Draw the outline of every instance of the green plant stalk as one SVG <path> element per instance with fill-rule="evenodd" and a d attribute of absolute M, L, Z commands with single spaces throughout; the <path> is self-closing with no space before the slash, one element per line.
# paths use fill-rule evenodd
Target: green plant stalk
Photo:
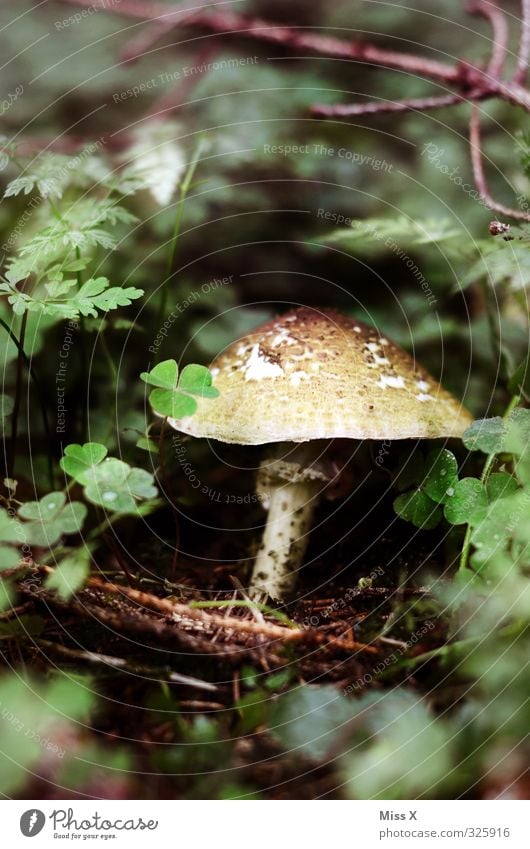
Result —
<path fill-rule="evenodd" d="M 241 600 L 239 601 L 230 599 L 225 601 L 196 601 L 189 604 L 190 608 L 198 609 L 211 608 L 234 607 L 242 607 L 259 610 L 261 612 L 274 617 L 287 626 L 294 629 L 299 629 L 298 625 L 283 613 L 265 604 L 260 603 L 247 600 Z"/>
<path fill-rule="evenodd" d="M 103 352 L 111 373 L 112 378 L 111 385 L 114 399 L 116 399 L 118 388 L 118 372 L 107 343 L 104 329 L 99 331 L 99 339 Z"/>
<path fill-rule="evenodd" d="M 471 538 L 472 530 L 470 525 L 467 524 L 461 554 L 458 573 L 462 573 L 466 571 L 468 567 L 468 563 L 471 544 Z M 480 482 L 485 485 L 487 481 L 496 457 L 496 453 L 492 453 L 487 456 L 480 478 Z M 521 401 L 521 395 L 514 395 L 507 407 L 502 418 L 506 420 Z"/>
<path fill-rule="evenodd" d="M 499 375 L 501 379 L 506 379 L 513 369 L 508 352 L 503 346 L 502 341 L 501 330 L 499 326 L 499 307 L 494 289 L 484 278 L 481 283 L 484 300 L 486 315 L 494 359 L 499 365 Z"/>
<path fill-rule="evenodd" d="M 20 345 L 18 349 L 17 362 L 15 391 L 14 406 L 12 414 L 12 418 L 10 456 L 8 464 L 8 476 L 13 478 L 15 473 L 15 468 L 17 448 L 18 424 L 19 415 L 22 393 L 22 380 L 24 357 L 23 355 L 28 315 L 26 310 L 22 317 L 19 337 Z"/>
<path fill-rule="evenodd" d="M 179 239 L 185 202 L 187 197 L 193 176 L 199 161 L 204 144 L 204 139 L 199 139 L 190 163 L 179 188 L 179 196 L 167 264 L 166 269 L 166 280 L 162 290 L 157 319 L 157 326 L 161 328 L 167 308 L 168 294 L 168 284 L 174 269 L 177 253 Z M 155 356 L 155 363 L 159 358 L 159 348 Z"/>
<path fill-rule="evenodd" d="M 81 413 L 81 434 L 84 441 L 88 430 L 88 400 L 89 396 L 88 381 L 88 366 L 87 343 L 86 330 L 84 317 L 80 316 L 79 320 L 80 330 L 80 345 L 81 377 L 82 392 L 81 395 L 82 408 Z M 78 291 L 80 290 L 83 284 L 82 272 L 79 270 L 76 274 Z M 76 247 L 76 257 L 79 261 L 81 257 L 80 249 Z"/>
<path fill-rule="evenodd" d="M 19 339 L 4 320 L 0 317 L 0 326 L 2 326 L 16 346 L 20 357 L 22 357 L 28 371 L 36 389 L 42 416 L 43 425 L 47 441 L 47 457 L 49 478 L 51 487 L 54 488 L 53 464 L 53 460 L 51 452 L 51 444 L 52 446 L 51 436 L 47 414 L 44 394 L 42 391 L 38 377 L 29 357 L 27 356 Z"/>
<path fill-rule="evenodd" d="M 105 531 L 112 527 L 117 522 L 132 515 L 131 513 L 120 513 L 116 512 L 111 515 L 106 517 L 103 521 L 90 531 L 84 541 L 89 544 L 97 540 L 101 535 Z M 156 499 L 144 505 L 141 504 L 137 505 L 137 515 L 142 516 L 147 514 L 144 512 L 145 508 L 149 512 L 154 504 L 160 507 L 163 503 L 161 499 Z"/>

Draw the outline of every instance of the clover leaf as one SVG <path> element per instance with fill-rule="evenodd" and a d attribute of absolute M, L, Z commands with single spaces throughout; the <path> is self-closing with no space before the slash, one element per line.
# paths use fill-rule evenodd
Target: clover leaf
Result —
<path fill-rule="evenodd" d="M 175 360 L 171 359 L 159 363 L 149 372 L 142 372 L 140 376 L 143 381 L 155 388 L 150 392 L 149 401 L 154 410 L 160 415 L 177 419 L 193 415 L 196 411 L 198 406 L 194 396 L 212 399 L 218 397 L 219 392 L 213 385 L 211 373 L 206 367 L 193 364 L 186 366 L 179 375 L 179 368 Z"/>
<path fill-rule="evenodd" d="M 474 529 L 471 536 L 471 541 L 475 549 L 472 560 L 473 564 L 477 566 L 483 566 L 489 558 L 505 547 L 509 538 L 513 535 L 515 524 L 523 517 L 526 506 L 523 499 L 521 500 L 521 492 L 502 498 L 492 503 L 483 519 Z"/>
<path fill-rule="evenodd" d="M 0 571 L 6 569 L 14 568 L 17 564 L 20 558 L 18 552 L 12 547 L 8 544 L 19 544 L 24 541 L 21 535 L 20 524 L 16 518 L 9 515 L 3 507 L 0 511 Z"/>
<path fill-rule="evenodd" d="M 511 475 L 505 472 L 497 472 L 490 475 L 486 483 L 486 489 L 489 500 L 492 502 L 500 498 L 514 494 L 518 489 L 518 485 L 516 479 Z"/>
<path fill-rule="evenodd" d="M 86 476 L 94 467 L 103 461 L 107 454 L 107 447 L 98 443 L 85 443 L 85 445 L 73 444 L 66 446 L 63 457 L 60 462 L 61 468 L 79 483 L 84 484 L 86 481 Z"/>
<path fill-rule="evenodd" d="M 86 549 L 76 549 L 75 551 L 65 556 L 47 579 L 45 584 L 47 589 L 56 591 L 59 597 L 65 601 L 69 599 L 85 582 L 89 572 L 90 562 L 90 552 Z"/>
<path fill-rule="evenodd" d="M 422 487 L 427 495 L 435 502 L 442 503 L 450 496 L 448 494 L 454 486 L 458 478 L 458 466 L 457 461 L 453 453 L 446 448 L 439 452 L 434 451 L 429 454 L 426 460 L 427 475 L 423 482 Z"/>
<path fill-rule="evenodd" d="M 465 431 L 462 437 L 462 441 L 468 450 L 473 451 L 479 450 L 486 454 L 497 453 L 502 452 L 505 435 L 505 425 L 504 420 L 500 417 L 492 417 L 494 418 L 479 419 L 474 421 Z"/>
<path fill-rule="evenodd" d="M 473 525 L 477 524 L 485 518 L 488 508 L 488 498 L 484 485 L 476 478 L 467 477 L 456 482 L 450 489 L 450 494 L 445 503 L 444 510 L 445 517 L 452 525 L 467 524 Z"/>
<path fill-rule="evenodd" d="M 77 533 L 81 530 L 87 511 L 86 506 L 79 502 L 72 502 L 66 503 L 66 496 L 64 492 L 59 491 L 45 495 L 40 501 L 24 503 L 18 510 L 18 517 L 27 520 L 22 523 L 20 528 L 23 542 L 30 545 L 41 546 L 53 546 L 63 535 Z"/>
<path fill-rule="evenodd" d="M 153 386 L 165 389 L 173 390 L 177 386 L 179 369 L 178 371 L 178 365 L 175 360 L 167 360 L 158 364 L 149 372 L 142 372 L 139 377 L 145 382 Z"/>
<path fill-rule="evenodd" d="M 97 443 L 87 443 L 83 445 L 73 444 L 66 447 L 61 463 L 62 469 L 84 487 L 84 494 L 87 500 L 96 505 L 117 513 L 130 513 L 137 512 L 137 501 L 155 498 L 158 492 L 154 484 L 154 476 L 142 468 L 133 468 L 127 463 L 116 458 L 106 458 L 107 448 Z"/>
<path fill-rule="evenodd" d="M 200 397 L 215 398 L 219 396 L 219 391 L 213 385 L 213 380 L 209 369 L 203 366 L 194 364 L 189 364 L 182 371 L 179 382 L 179 388 L 189 393 Z"/>
<path fill-rule="evenodd" d="M 410 522 L 419 528 L 431 529 L 437 526 L 442 517 L 442 512 L 440 506 L 433 502 L 433 500 L 420 489 L 400 495 L 394 500 L 394 509 L 397 515 L 403 519 Z"/>

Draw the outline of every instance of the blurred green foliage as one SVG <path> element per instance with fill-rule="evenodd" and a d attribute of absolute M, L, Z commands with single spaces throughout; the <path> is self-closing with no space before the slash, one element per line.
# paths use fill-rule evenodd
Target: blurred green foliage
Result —
<path fill-rule="evenodd" d="M 7 795 L 30 793 L 39 779 L 90 795 L 166 792 L 155 784 L 136 786 L 126 771 L 167 776 L 176 795 L 194 798 L 257 798 L 269 780 L 247 768 L 253 757 L 331 772 L 330 784 L 352 798 L 406 798 L 499 792 L 520 778 L 525 752 L 529 600 L 528 413 L 524 408 L 500 418 L 511 398 L 527 401 L 529 246 L 528 227 L 513 227 L 505 238 L 488 236 L 489 213 L 473 188 L 467 145 L 467 105 L 443 111 L 324 122 L 310 116 L 312 104 L 418 97 L 440 88 L 411 75 L 298 54 L 242 37 L 218 38 L 175 27 L 135 62 L 121 56 L 141 27 L 106 12 L 63 26 L 73 6 L 23 2 L 0 6 L 4 90 L 19 93 L 3 116 L 1 169 L 6 197 L 0 205 L 2 276 L 0 287 L 1 424 L 9 461 L 0 514 L 0 633 L 7 671 L 0 677 L 0 790 Z M 126 684 L 121 715 L 113 714 L 118 679 L 102 674 L 91 680 L 45 669 L 19 670 L 20 650 L 50 627 L 44 615 L 20 612 L 13 570 L 21 552 L 54 566 L 44 585 L 64 605 L 82 586 L 112 534 L 113 554 L 119 558 L 118 518 L 141 559 L 146 517 L 168 503 L 185 507 L 199 525 L 203 506 L 190 494 L 155 487 L 165 458 L 167 479 L 179 479 L 179 463 L 158 453 L 159 429 L 144 394 L 148 382 L 155 411 L 192 414 L 196 395 L 212 392 L 206 364 L 233 339 L 295 303 L 335 307 L 371 323 L 409 350 L 478 416 L 460 447 L 418 450 L 404 466 L 392 470 L 397 515 L 420 528 L 451 527 L 446 563 L 432 576 L 433 599 L 400 607 L 372 631 L 402 643 L 430 620 L 445 637 L 415 656 L 410 646 L 382 668 L 349 675 L 347 695 L 333 684 L 307 686 L 296 664 L 266 674 L 243 666 L 234 705 L 191 715 L 165 683 Z M 426 1 L 413 10 L 407 4 L 246 0 L 237 11 L 310 27 L 344 38 L 366 37 L 397 50 L 417 52 L 447 61 L 484 60 L 492 46 L 487 22 L 466 17 L 458 0 L 448 0 L 438 12 Z M 523 207 L 529 192 L 529 140 L 517 110 L 495 102 L 482 104 L 486 158 L 493 195 Z M 106 746 L 88 724 L 92 717 L 100 731 L 142 737 L 141 745 Z M 160 565 L 168 523 L 165 512 L 146 560 Z M 462 568 L 449 579 L 451 547 L 465 552 Z M 190 446 L 192 462 L 213 463 L 205 445 Z M 170 110 L 165 99 L 176 89 L 184 105 Z M 141 734 L 126 725 L 134 711 L 141 713 Z M 249 557 L 245 537 L 237 556 Z M 517 15 L 518 3 L 502 4 Z"/>

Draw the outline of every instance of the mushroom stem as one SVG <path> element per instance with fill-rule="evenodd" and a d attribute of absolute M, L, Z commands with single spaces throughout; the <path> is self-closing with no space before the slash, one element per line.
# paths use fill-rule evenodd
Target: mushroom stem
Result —
<path fill-rule="evenodd" d="M 307 545 L 309 532 L 312 522 L 319 485 L 318 481 L 307 481 L 271 487 L 268 517 L 263 539 L 255 561 L 251 579 L 251 590 L 263 590 L 272 598 L 284 600 L 290 595 L 297 581 L 298 573 Z"/>
<path fill-rule="evenodd" d="M 286 600 L 294 589 L 307 545 L 314 512 L 320 490 L 327 478 L 319 469 L 312 465 L 317 459 L 320 452 L 317 442 L 302 446 L 281 445 L 277 457 L 290 450 L 288 460 L 279 459 L 267 460 L 262 463 L 258 475 L 257 488 L 263 498 L 263 504 L 269 511 L 261 545 L 256 558 L 249 588 L 254 595 L 264 590 L 271 598 Z"/>

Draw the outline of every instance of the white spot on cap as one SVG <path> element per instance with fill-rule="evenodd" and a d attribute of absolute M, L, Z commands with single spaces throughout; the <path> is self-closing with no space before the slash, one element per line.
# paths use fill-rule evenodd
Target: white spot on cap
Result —
<path fill-rule="evenodd" d="M 405 383 L 403 377 L 399 376 L 387 375 L 381 375 L 377 385 L 383 388 L 405 388 Z"/>
<path fill-rule="evenodd" d="M 310 378 L 310 375 L 303 371 L 296 371 L 291 374 L 290 381 L 293 386 L 298 386 L 302 380 L 306 380 Z"/>
<path fill-rule="evenodd" d="M 429 383 L 424 380 L 418 380 L 417 383 L 417 388 L 423 392 L 428 390 L 429 388 Z"/>
<path fill-rule="evenodd" d="M 379 350 L 380 346 L 378 343 L 374 342 L 368 342 L 370 343 L 366 343 L 366 348 L 371 352 L 375 352 Z"/>
<path fill-rule="evenodd" d="M 280 328 L 278 334 L 274 338 L 271 343 L 271 347 L 277 347 L 284 343 L 287 345 L 295 345 L 295 340 L 290 336 L 289 331 L 285 328 Z"/>
<path fill-rule="evenodd" d="M 420 393 L 415 396 L 417 400 L 421 401 L 422 402 L 435 400 L 433 396 L 427 393 Z"/>
<path fill-rule="evenodd" d="M 265 378 L 271 378 L 280 376 L 284 373 L 281 366 L 264 357 L 260 352 L 259 343 L 256 343 L 251 350 L 250 356 L 243 368 L 246 381 L 253 380 L 259 381 Z"/>
<path fill-rule="evenodd" d="M 212 377 L 216 377 L 219 374 L 220 370 L 218 367 L 215 367 L 210 370 Z"/>
<path fill-rule="evenodd" d="M 380 340 L 380 344 L 383 345 L 388 345 L 389 343 L 389 341 L 385 338 L 381 337 Z"/>
<path fill-rule="evenodd" d="M 359 326 L 355 326 L 353 329 L 355 332 L 360 333 L 361 333 L 361 328 Z"/>
<path fill-rule="evenodd" d="M 376 354 L 374 354 L 374 360 L 377 365 L 390 365 L 390 361 L 385 357 L 382 357 Z"/>

